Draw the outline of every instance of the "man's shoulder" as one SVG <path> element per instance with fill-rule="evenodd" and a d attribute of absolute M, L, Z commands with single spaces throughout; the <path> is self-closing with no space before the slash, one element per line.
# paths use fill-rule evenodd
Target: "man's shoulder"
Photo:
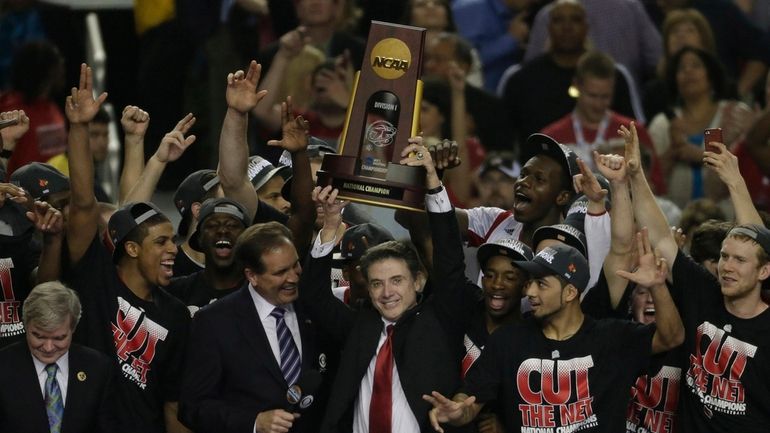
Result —
<path fill-rule="evenodd" d="M 25 354 L 29 355 L 29 352 L 26 341 L 18 341 L 0 349 L 0 363 L 5 367 L 7 366 L 6 362 L 11 360 L 20 359 L 21 356 Z M 9 370 L 6 368 L 0 368 L 0 372 Z"/>
<path fill-rule="evenodd" d="M 572 123 L 572 113 L 568 113 L 562 117 L 546 126 L 542 129 L 542 133 L 551 137 L 558 141 L 569 141 L 568 138 L 574 138 L 574 133 Z"/>
<path fill-rule="evenodd" d="M 81 345 L 73 342 L 69 349 L 70 355 L 70 359 L 73 364 L 82 362 L 84 364 L 106 370 L 109 370 L 113 368 L 113 360 L 107 355 L 101 352 L 86 346 Z M 74 365 L 75 368 L 78 368 L 78 365 Z"/>
<path fill-rule="evenodd" d="M 216 300 L 216 301 L 206 305 L 196 312 L 195 316 L 196 318 L 200 315 L 208 319 L 217 318 L 226 318 L 227 320 L 231 320 L 236 308 L 245 302 L 253 303 L 251 297 L 246 294 L 245 297 L 249 299 L 244 299 L 244 292 L 245 288 L 242 287 L 232 293 Z"/>

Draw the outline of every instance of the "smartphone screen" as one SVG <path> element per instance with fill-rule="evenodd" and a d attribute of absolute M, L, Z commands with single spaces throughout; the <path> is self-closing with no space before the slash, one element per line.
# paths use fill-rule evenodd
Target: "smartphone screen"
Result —
<path fill-rule="evenodd" d="M 721 153 L 720 148 L 711 144 L 715 142 L 723 143 L 722 130 L 721 128 L 709 128 L 704 131 L 704 141 L 706 150 L 716 153 Z"/>

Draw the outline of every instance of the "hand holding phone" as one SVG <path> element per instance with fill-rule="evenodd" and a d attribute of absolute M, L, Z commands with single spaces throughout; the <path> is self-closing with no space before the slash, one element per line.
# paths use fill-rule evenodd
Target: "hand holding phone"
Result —
<path fill-rule="evenodd" d="M 705 149 L 714 153 L 721 153 L 721 149 L 717 146 L 713 145 L 712 143 L 716 142 L 724 144 L 723 140 L 722 129 L 720 128 L 709 128 L 704 131 L 704 137 Z"/>

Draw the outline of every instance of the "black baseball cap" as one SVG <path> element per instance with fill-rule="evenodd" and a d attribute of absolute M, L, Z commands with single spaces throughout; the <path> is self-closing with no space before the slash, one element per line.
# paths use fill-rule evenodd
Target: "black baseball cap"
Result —
<path fill-rule="evenodd" d="M 156 215 L 161 215 L 165 218 L 167 218 L 153 203 L 147 202 L 138 202 L 134 203 L 128 203 L 116 211 L 111 217 L 108 223 L 108 233 L 114 249 L 113 254 L 113 262 L 119 258 L 120 245 L 131 231 L 150 218 Z"/>
<path fill-rule="evenodd" d="M 524 243 L 514 238 L 503 238 L 482 244 L 478 249 L 476 257 L 481 267 L 493 256 L 505 256 L 514 261 L 527 261 L 532 260 L 534 255 L 531 249 Z"/>
<path fill-rule="evenodd" d="M 566 245 L 561 244 L 547 247 L 542 250 L 530 261 L 518 261 L 514 263 L 519 267 L 529 273 L 530 277 L 559 276 L 574 286 L 582 293 L 588 284 L 590 276 L 589 266 L 587 260 L 576 248 Z"/>
<path fill-rule="evenodd" d="M 350 227 L 345 232 L 340 243 L 340 251 L 339 255 L 335 254 L 334 259 L 338 264 L 342 264 L 357 260 L 370 248 L 388 241 L 394 240 L 394 238 L 388 230 L 378 224 L 370 223 L 365 223 Z"/>
<path fill-rule="evenodd" d="M 569 224 L 555 224 L 557 225 L 543 226 L 538 228 L 533 234 L 532 244 L 536 247 L 542 240 L 549 239 L 557 240 L 572 247 L 577 249 L 583 256 L 587 258 L 587 246 L 585 234 L 579 229 Z"/>
<path fill-rule="evenodd" d="M 17 239 L 30 233 L 34 230 L 34 225 L 26 216 L 26 209 L 21 205 L 10 200 L 6 200 L 3 206 L 0 207 L 0 239 Z"/>
<path fill-rule="evenodd" d="M 525 145 L 521 150 L 520 161 L 524 164 L 533 157 L 539 155 L 546 155 L 557 161 L 563 168 L 566 174 L 571 178 L 581 172 L 577 163 L 577 155 L 568 147 L 559 143 L 549 136 L 541 133 L 535 133 L 528 137 Z"/>
<path fill-rule="evenodd" d="M 746 224 L 744 225 L 740 225 L 733 228 L 728 232 L 727 237 L 734 235 L 742 235 L 750 238 L 759 244 L 766 254 L 770 255 L 770 231 L 766 227 L 755 224 Z"/>
<path fill-rule="evenodd" d="M 199 242 L 199 235 L 202 229 L 203 224 L 208 217 L 217 214 L 222 214 L 230 216 L 241 222 L 245 228 L 249 226 L 251 222 L 245 208 L 240 203 L 228 198 L 212 198 L 205 201 L 202 205 L 199 214 L 198 222 L 196 228 L 189 241 L 190 246 L 197 251 L 202 251 Z"/>
<path fill-rule="evenodd" d="M 217 186 L 220 182 L 215 170 L 207 169 L 202 169 L 194 172 L 187 176 L 178 187 L 174 194 L 173 199 L 175 205 L 182 218 L 179 225 L 178 232 L 181 236 L 186 236 L 192 216 L 191 209 L 192 204 L 196 202 L 202 202 L 207 193 Z"/>
<path fill-rule="evenodd" d="M 248 176 L 255 190 L 258 190 L 271 179 L 276 175 L 281 175 L 285 180 L 291 176 L 291 167 L 285 166 L 280 166 L 276 167 L 266 159 L 260 156 L 254 155 L 249 158 L 249 163 L 247 169 Z"/>
<path fill-rule="evenodd" d="M 37 200 L 55 193 L 70 190 L 70 186 L 69 179 L 58 170 L 49 164 L 38 162 L 32 162 L 21 167 L 14 171 L 10 177 L 10 182 L 17 182 L 19 186 L 25 189 L 33 199 Z"/>

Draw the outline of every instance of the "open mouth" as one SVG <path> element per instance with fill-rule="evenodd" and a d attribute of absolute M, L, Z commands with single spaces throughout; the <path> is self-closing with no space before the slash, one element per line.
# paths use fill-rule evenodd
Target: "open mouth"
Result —
<path fill-rule="evenodd" d="M 233 246 L 231 241 L 226 239 L 221 239 L 223 240 L 218 240 L 215 244 L 215 252 L 218 257 L 228 257 L 232 252 Z"/>
<path fill-rule="evenodd" d="M 643 313 L 645 317 L 654 317 L 655 315 L 655 308 L 653 307 L 649 307 L 645 309 Z"/>
<path fill-rule="evenodd" d="M 171 278 L 173 275 L 173 267 L 175 262 L 172 258 L 168 260 L 163 260 L 161 263 L 161 268 L 163 275 L 167 278 Z"/>
<path fill-rule="evenodd" d="M 521 192 L 516 192 L 514 196 L 514 209 L 518 210 L 523 209 L 527 207 L 531 204 L 532 200 L 529 196 Z"/>
<path fill-rule="evenodd" d="M 494 310 L 502 310 L 506 305 L 509 299 L 509 297 L 497 294 L 487 294 L 487 303 L 490 308 Z"/>

